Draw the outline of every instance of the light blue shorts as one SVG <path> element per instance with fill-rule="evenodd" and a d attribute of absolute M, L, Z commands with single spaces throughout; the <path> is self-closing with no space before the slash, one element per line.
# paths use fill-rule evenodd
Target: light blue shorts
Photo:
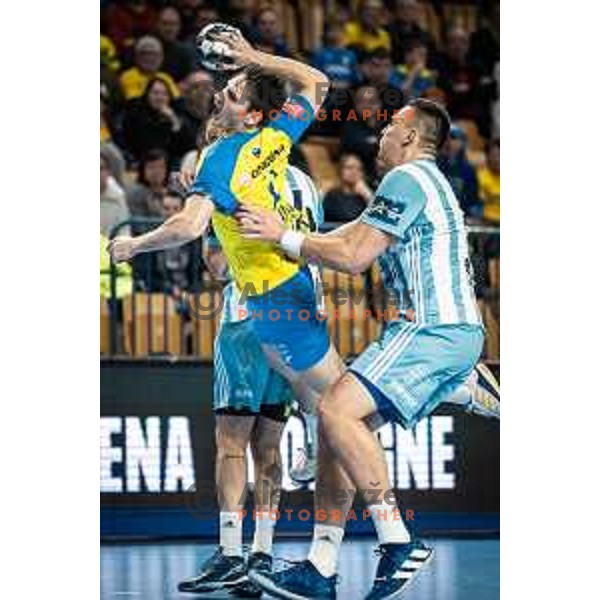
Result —
<path fill-rule="evenodd" d="M 423 418 L 430 414 L 468 378 L 479 358 L 483 347 L 484 333 L 480 326 L 467 324 L 421 325 L 404 321 L 391 324 L 384 330 L 380 339 L 370 344 L 349 368 L 354 373 L 372 396 L 381 414 L 386 420 L 400 423 L 405 429 L 411 429 Z"/>
<path fill-rule="evenodd" d="M 250 321 L 223 323 L 214 341 L 213 411 L 217 414 L 236 415 L 260 415 L 279 420 L 285 420 L 289 414 L 290 408 L 294 398 L 292 390 L 286 379 L 272 369 L 269 365 Z"/>
<path fill-rule="evenodd" d="M 265 294 L 247 299 L 249 318 L 260 341 L 275 348 L 286 365 L 297 371 L 303 371 L 316 365 L 327 353 L 330 343 L 325 312 L 318 302 L 316 284 L 309 269 L 305 266 L 293 278 Z"/>

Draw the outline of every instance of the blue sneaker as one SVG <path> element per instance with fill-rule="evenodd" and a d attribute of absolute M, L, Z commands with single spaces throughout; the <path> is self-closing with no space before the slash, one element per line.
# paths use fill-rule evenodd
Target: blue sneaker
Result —
<path fill-rule="evenodd" d="M 386 600 L 398 597 L 433 555 L 433 549 L 427 548 L 419 541 L 413 541 L 407 544 L 383 544 L 375 551 L 381 555 L 373 585 L 365 600 Z"/>
<path fill-rule="evenodd" d="M 254 571 L 258 573 L 270 575 L 272 572 L 273 557 L 267 554 L 260 552 L 254 552 L 248 557 L 247 572 Z M 262 594 L 262 589 L 255 583 L 249 579 L 230 590 L 229 594 L 233 596 L 247 598 L 259 598 Z"/>
<path fill-rule="evenodd" d="M 310 561 L 305 560 L 287 569 L 268 574 L 259 572 L 255 570 L 249 572 L 249 578 L 265 591 L 275 597 L 291 600 L 302 600 L 306 599 L 323 600 L 336 600 L 336 590 L 337 576 L 323 577 Z"/>
<path fill-rule="evenodd" d="M 243 557 L 231 556 L 224 555 L 220 546 L 216 552 L 201 565 L 198 575 L 182 581 L 178 585 L 178 591 L 183 592 L 202 593 L 231 588 L 234 587 L 247 580 L 245 561 Z"/>

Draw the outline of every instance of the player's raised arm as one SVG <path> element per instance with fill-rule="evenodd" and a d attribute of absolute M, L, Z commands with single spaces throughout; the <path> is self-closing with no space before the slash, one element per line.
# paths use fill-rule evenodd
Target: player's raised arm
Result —
<path fill-rule="evenodd" d="M 324 102 L 329 88 L 329 81 L 326 75 L 320 71 L 306 64 L 292 59 L 272 55 L 254 49 L 239 31 L 227 31 L 220 34 L 221 41 L 227 45 L 229 49 L 227 56 L 232 60 L 233 64 L 223 64 L 221 68 L 228 69 L 256 65 L 267 73 L 292 82 L 297 86 L 297 92 L 308 99 L 314 109 L 318 107 Z"/>
<path fill-rule="evenodd" d="M 215 207 L 213 203 L 208 197 L 198 194 L 193 194 L 187 198 L 184 208 L 155 229 L 138 237 L 121 236 L 114 238 L 109 244 L 108 249 L 114 262 L 126 261 L 141 253 L 166 249 L 183 245 L 200 237 L 206 230 Z"/>

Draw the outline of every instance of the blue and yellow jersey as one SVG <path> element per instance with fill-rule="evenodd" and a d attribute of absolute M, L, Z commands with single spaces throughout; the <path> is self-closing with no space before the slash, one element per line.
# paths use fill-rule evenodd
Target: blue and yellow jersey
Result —
<path fill-rule="evenodd" d="M 301 213 L 286 202 L 284 192 L 290 149 L 314 119 L 314 111 L 307 99 L 302 96 L 294 96 L 278 116 L 266 126 L 251 131 L 239 132 L 219 140 L 206 148 L 200 158 L 195 182 L 190 192 L 208 195 L 216 208 L 212 219 L 213 227 L 226 256 L 234 279 L 240 290 L 246 289 L 249 295 L 259 295 L 280 285 L 293 277 L 300 268 L 297 262 L 290 259 L 273 243 L 244 239 L 241 235 L 235 213 L 240 204 L 257 205 L 278 212 L 288 226 L 294 226 Z"/>

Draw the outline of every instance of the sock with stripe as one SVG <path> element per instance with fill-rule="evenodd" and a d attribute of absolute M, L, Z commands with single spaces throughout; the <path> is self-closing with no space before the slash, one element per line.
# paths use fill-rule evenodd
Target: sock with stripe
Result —
<path fill-rule="evenodd" d="M 341 545 L 344 534 L 344 529 L 340 527 L 336 526 L 320 524 L 316 524 L 314 528 L 312 544 L 309 552 L 308 559 L 324 577 L 331 577 L 337 572 Z"/>
<path fill-rule="evenodd" d="M 226 556 L 243 556 L 242 539 L 242 518 L 239 512 L 228 512 L 224 511 L 220 513 L 220 544 Z"/>

